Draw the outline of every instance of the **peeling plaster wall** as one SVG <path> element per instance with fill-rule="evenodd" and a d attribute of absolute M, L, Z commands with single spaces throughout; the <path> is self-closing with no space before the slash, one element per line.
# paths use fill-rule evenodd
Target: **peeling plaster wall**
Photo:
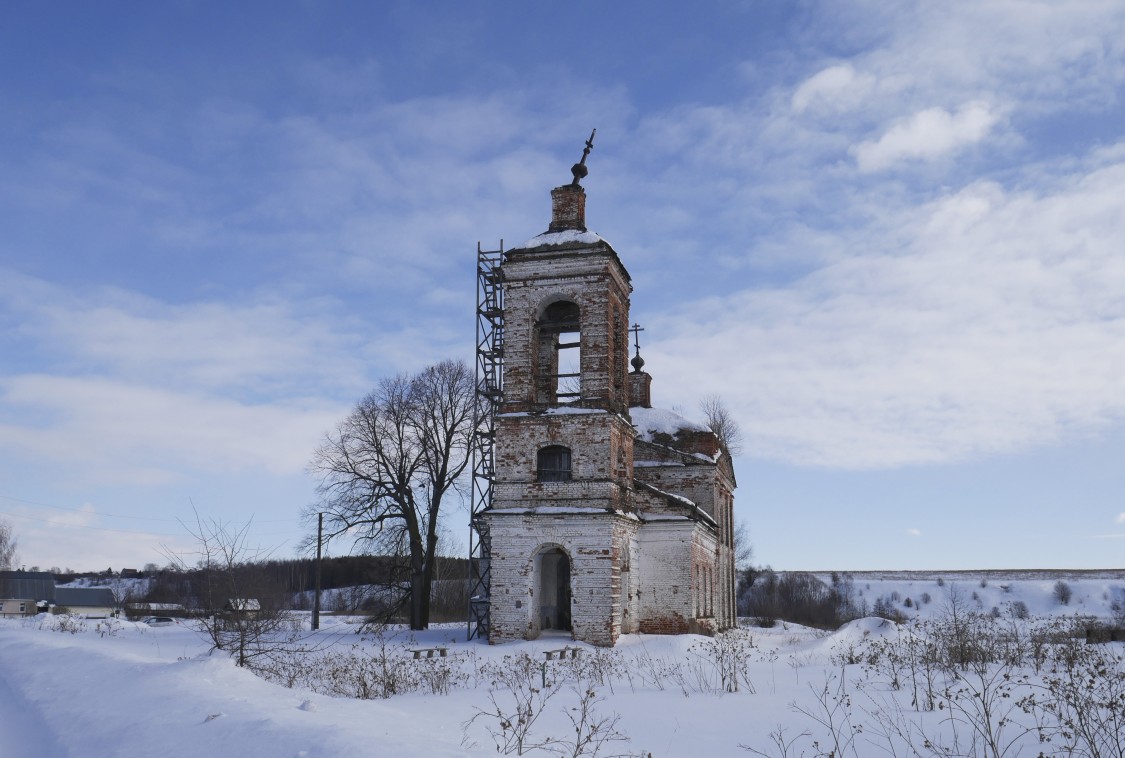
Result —
<path fill-rule="evenodd" d="M 610 514 L 539 515 L 510 512 L 490 516 L 493 545 L 503 545 L 503 550 L 494 550 L 491 565 L 491 642 L 501 642 L 536 637 L 542 630 L 538 616 L 540 584 L 535 558 L 540 551 L 558 547 L 568 554 L 571 562 L 571 616 L 574 637 L 595 645 L 612 646 L 620 634 L 622 601 L 621 570 L 628 556 L 629 545 L 639 525 L 635 520 Z"/>

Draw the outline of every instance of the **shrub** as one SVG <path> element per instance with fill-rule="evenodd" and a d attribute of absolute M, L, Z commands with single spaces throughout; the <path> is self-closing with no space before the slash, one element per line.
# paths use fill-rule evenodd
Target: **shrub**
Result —
<path fill-rule="evenodd" d="M 872 609 L 872 615 L 879 617 L 884 618 L 899 624 L 905 623 L 907 620 L 904 614 L 893 605 L 893 603 L 884 597 L 880 597 L 875 603 Z"/>
<path fill-rule="evenodd" d="M 742 688 L 749 692 L 754 693 L 748 666 L 754 646 L 753 636 L 743 630 L 735 629 L 703 640 L 691 646 L 688 651 L 714 667 L 713 673 L 718 674 L 718 691 L 737 692 Z"/>
<path fill-rule="evenodd" d="M 830 587 L 813 575 L 803 572 L 791 572 L 779 573 L 766 568 L 761 572 L 752 586 L 745 589 L 739 599 L 740 614 L 756 618 L 758 626 L 767 626 L 780 619 L 818 628 L 835 628 L 859 615 L 851 596 L 850 582 L 842 580 L 838 586 Z"/>
<path fill-rule="evenodd" d="M 942 577 L 938 577 L 936 581 L 936 582 L 939 587 L 943 587 L 945 585 L 945 581 Z"/>
<path fill-rule="evenodd" d="M 1058 580 L 1055 584 L 1053 590 L 1054 597 L 1061 605 L 1068 605 L 1072 597 L 1072 591 L 1068 583 L 1062 580 Z"/>
<path fill-rule="evenodd" d="M 904 600 L 903 605 L 908 608 L 909 608 L 913 607 L 913 603 L 912 598 L 908 597 Z"/>
<path fill-rule="evenodd" d="M 1009 614 L 1014 618 L 1019 619 L 1025 619 L 1029 618 L 1029 610 L 1025 602 L 1020 600 L 1008 603 Z"/>
<path fill-rule="evenodd" d="M 922 592 L 921 599 L 924 604 L 929 604 L 932 600 L 932 596 L 927 592 Z"/>

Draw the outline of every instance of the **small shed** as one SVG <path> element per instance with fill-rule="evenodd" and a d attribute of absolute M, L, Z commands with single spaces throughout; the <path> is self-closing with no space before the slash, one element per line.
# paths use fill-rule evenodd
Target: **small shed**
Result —
<path fill-rule="evenodd" d="M 232 598 L 227 601 L 219 615 L 219 622 L 222 628 L 229 630 L 242 629 L 244 624 L 253 623 L 260 615 L 261 607 L 259 600 L 251 598 Z"/>
<path fill-rule="evenodd" d="M 112 590 L 104 587 L 56 587 L 54 591 L 54 603 L 56 611 L 64 608 L 71 615 L 89 618 L 108 618 L 114 616 L 116 605 Z"/>

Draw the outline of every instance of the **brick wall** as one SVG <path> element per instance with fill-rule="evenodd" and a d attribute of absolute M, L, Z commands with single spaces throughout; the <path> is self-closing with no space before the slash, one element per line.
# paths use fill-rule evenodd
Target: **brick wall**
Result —
<path fill-rule="evenodd" d="M 628 421 L 619 415 L 603 412 L 554 415 L 501 415 L 496 420 L 496 472 L 493 507 L 499 509 L 551 503 L 572 505 L 581 500 L 590 506 L 632 511 L 632 451 L 634 431 Z M 572 480 L 565 482 L 537 482 L 537 457 L 539 449 L 551 445 L 560 445 L 571 449 Z"/>
<path fill-rule="evenodd" d="M 536 325 L 548 305 L 565 300 L 579 305 L 582 343 L 581 391 L 585 404 L 625 412 L 628 406 L 628 321 L 630 284 L 627 273 L 608 243 L 601 242 L 591 246 L 555 246 L 511 251 L 503 264 L 505 309 L 504 412 L 523 411 L 547 407 L 552 402 L 537 385 L 536 377 L 551 367 L 541 365 Z"/>

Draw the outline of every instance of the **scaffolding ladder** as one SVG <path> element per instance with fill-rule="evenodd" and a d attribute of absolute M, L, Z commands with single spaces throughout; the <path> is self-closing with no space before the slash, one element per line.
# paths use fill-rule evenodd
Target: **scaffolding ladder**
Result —
<path fill-rule="evenodd" d="M 503 355 L 504 335 L 503 312 L 503 273 L 501 267 L 504 253 L 502 240 L 498 251 L 483 251 L 478 242 L 477 259 L 476 359 L 476 367 L 470 532 L 469 538 L 470 584 L 467 639 L 488 638 L 490 630 L 489 612 L 491 543 L 488 525 L 482 514 L 491 507 L 495 469 L 495 416 L 503 397 Z"/>

